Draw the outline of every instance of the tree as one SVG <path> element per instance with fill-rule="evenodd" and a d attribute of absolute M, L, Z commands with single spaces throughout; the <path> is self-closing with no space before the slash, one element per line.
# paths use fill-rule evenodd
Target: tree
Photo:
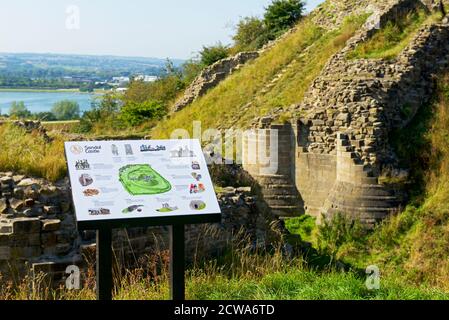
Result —
<path fill-rule="evenodd" d="M 303 15 L 305 4 L 302 0 L 273 0 L 272 4 L 267 7 L 264 17 L 266 26 L 269 30 L 273 38 L 278 36 L 285 31 L 290 28 L 297 23 L 297 22 Z"/>
<path fill-rule="evenodd" d="M 203 48 L 201 52 L 200 51 L 201 63 L 205 66 L 209 66 L 222 59 L 226 58 L 229 54 L 229 50 L 228 46 L 224 46 L 221 42 L 219 42 L 215 45 L 214 45 L 207 47 L 208 46 L 203 46 Z"/>
<path fill-rule="evenodd" d="M 12 117 L 23 118 L 27 118 L 31 117 L 32 113 L 28 110 L 23 101 L 18 102 L 14 101 L 13 101 L 9 110 L 9 115 Z"/>
<path fill-rule="evenodd" d="M 51 111 L 55 116 L 56 120 L 68 120 L 79 119 L 80 115 L 80 108 L 78 103 L 73 101 L 67 100 L 63 100 L 54 104 Z"/>
<path fill-rule="evenodd" d="M 236 29 L 236 34 L 232 37 L 235 42 L 235 50 L 239 52 L 242 51 L 247 51 L 256 50 L 262 47 L 266 43 L 268 42 L 268 38 L 267 31 L 264 21 L 256 17 L 245 17 L 238 22 Z"/>

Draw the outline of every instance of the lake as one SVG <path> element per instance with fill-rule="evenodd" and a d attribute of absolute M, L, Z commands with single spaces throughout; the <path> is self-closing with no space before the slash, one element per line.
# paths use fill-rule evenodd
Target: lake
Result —
<path fill-rule="evenodd" d="M 63 100 L 67 100 L 76 101 L 80 107 L 81 113 L 85 111 L 90 110 L 92 99 L 101 95 L 95 94 L 76 92 L 60 92 L 56 91 L 52 92 L 14 91 L 0 91 L 0 114 L 8 114 L 12 101 L 23 101 L 28 109 L 30 111 L 34 113 L 41 112 L 51 111 L 53 105 L 57 102 Z"/>

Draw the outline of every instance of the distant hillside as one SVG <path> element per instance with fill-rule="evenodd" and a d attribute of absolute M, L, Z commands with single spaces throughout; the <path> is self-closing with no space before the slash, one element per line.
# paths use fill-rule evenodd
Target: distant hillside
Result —
<path fill-rule="evenodd" d="M 162 73 L 167 60 L 156 58 L 130 57 L 104 56 L 74 55 L 50 54 L 16 53 L 0 53 L 0 87 L 30 87 L 39 86 L 38 80 L 41 81 L 48 82 L 69 77 L 87 80 L 99 81 L 121 76 L 129 76 L 137 74 L 142 74 L 158 76 Z M 184 62 L 181 60 L 172 60 L 175 66 L 179 66 Z"/>

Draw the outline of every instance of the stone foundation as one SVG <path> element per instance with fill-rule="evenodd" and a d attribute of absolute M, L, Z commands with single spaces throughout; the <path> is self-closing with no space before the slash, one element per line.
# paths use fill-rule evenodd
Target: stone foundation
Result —
<path fill-rule="evenodd" d="M 19 279 L 32 270 L 35 275 L 41 272 L 49 274 L 46 280 L 57 285 L 64 279 L 66 266 L 75 265 L 83 269 L 89 264 L 85 257 L 91 257 L 90 263 L 94 263 L 96 231 L 77 232 L 71 197 L 67 180 L 54 184 L 42 179 L 36 179 L 10 173 L 0 173 L 0 273 L 7 279 Z M 272 215 L 268 206 L 251 194 L 251 187 L 235 188 L 229 187 L 222 190 L 218 195 L 219 203 L 223 214 L 221 223 L 186 226 L 186 259 L 191 262 L 223 253 L 231 243 L 241 240 L 240 235 L 255 248 L 270 246 L 281 240 L 285 230 L 282 223 Z M 154 227 L 113 230 L 113 244 L 115 260 L 121 268 L 133 267 L 146 256 L 167 250 L 169 245 L 168 236 L 168 227 Z"/>

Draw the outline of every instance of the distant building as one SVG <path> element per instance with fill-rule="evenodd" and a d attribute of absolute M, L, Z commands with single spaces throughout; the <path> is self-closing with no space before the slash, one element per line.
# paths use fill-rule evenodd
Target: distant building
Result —
<path fill-rule="evenodd" d="M 157 76 L 143 75 L 138 75 L 134 77 L 134 80 L 138 81 L 149 82 L 153 82 L 157 80 L 158 80 L 158 78 Z"/>
<path fill-rule="evenodd" d="M 111 82 L 108 83 L 110 86 L 115 87 L 123 88 L 127 86 L 129 84 L 130 80 L 130 78 L 128 77 L 121 76 L 119 77 L 113 77 Z"/>

